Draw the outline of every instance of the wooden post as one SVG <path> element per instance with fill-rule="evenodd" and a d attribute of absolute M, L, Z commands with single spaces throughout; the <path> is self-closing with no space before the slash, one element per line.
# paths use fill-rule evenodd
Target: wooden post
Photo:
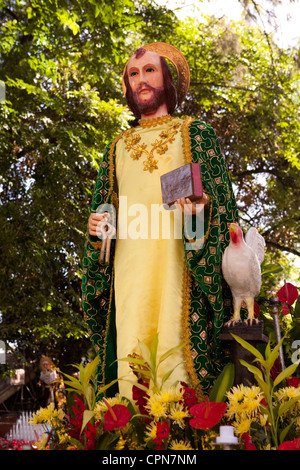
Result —
<path fill-rule="evenodd" d="M 244 366 L 240 362 L 240 358 L 250 364 L 253 362 L 254 356 L 234 339 L 232 335 L 233 334 L 248 342 L 257 349 L 259 343 L 268 343 L 268 337 L 263 332 L 263 322 L 260 321 L 251 325 L 243 322 L 240 322 L 233 326 L 229 326 L 225 325 L 222 330 L 220 337 L 223 343 L 225 349 L 229 349 L 231 361 L 235 367 L 235 376 L 234 385 L 242 384 L 248 386 L 254 383 L 254 378 L 252 373 Z"/>

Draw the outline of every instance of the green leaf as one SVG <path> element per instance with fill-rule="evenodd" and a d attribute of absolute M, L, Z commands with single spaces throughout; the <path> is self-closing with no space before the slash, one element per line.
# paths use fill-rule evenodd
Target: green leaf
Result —
<path fill-rule="evenodd" d="M 69 438 L 69 442 L 74 445 L 74 447 L 78 449 L 79 450 L 84 450 L 84 445 L 78 440 L 74 438 Z"/>
<path fill-rule="evenodd" d="M 292 364 L 281 372 L 275 379 L 273 384 L 274 388 L 281 382 L 292 375 L 294 375 L 293 374 L 299 365 L 300 361 L 298 361 L 294 364 Z"/>
<path fill-rule="evenodd" d="M 164 384 L 169 378 L 172 375 L 173 371 L 181 364 L 177 364 L 174 368 L 168 371 L 163 377 L 161 383 L 161 388 Z"/>
<path fill-rule="evenodd" d="M 140 374 L 152 379 L 153 379 L 153 376 L 152 371 L 143 369 L 135 368 L 133 368 L 133 371 Z"/>
<path fill-rule="evenodd" d="M 179 350 L 179 349 L 183 348 L 186 344 L 187 343 L 182 343 L 170 349 L 159 358 L 159 365 L 163 362 L 169 357 Z"/>
<path fill-rule="evenodd" d="M 231 334 L 237 342 L 241 344 L 245 349 L 249 351 L 262 363 L 264 362 L 264 358 L 260 352 L 259 350 L 258 350 L 252 345 L 238 336 L 231 333 Z"/>
<path fill-rule="evenodd" d="M 79 394 L 84 394 L 84 390 L 82 385 L 78 381 L 76 382 L 65 381 L 64 383 L 69 387 L 68 390 L 71 391 L 76 391 L 81 393 Z"/>
<path fill-rule="evenodd" d="M 99 438 L 97 450 L 113 450 L 114 448 L 115 443 L 118 441 L 119 437 L 119 436 L 107 431 L 104 431 L 100 438 Z"/>
<path fill-rule="evenodd" d="M 150 362 L 153 373 L 154 376 L 156 373 L 157 354 L 158 344 L 158 334 L 156 334 L 152 342 L 150 352 Z"/>
<path fill-rule="evenodd" d="M 118 362 L 128 362 L 139 365 L 143 366 L 149 369 L 149 365 L 142 359 L 135 358 L 131 357 L 124 357 L 126 358 L 122 358 L 115 360 Z"/>
<path fill-rule="evenodd" d="M 300 401 L 300 396 L 298 396 L 291 399 L 285 403 L 280 406 L 278 412 L 278 416 L 280 416 L 288 411 L 288 409 L 296 403 Z"/>
<path fill-rule="evenodd" d="M 288 426 L 285 427 L 281 432 L 279 436 L 279 439 L 280 443 L 284 442 L 286 436 L 293 425 L 299 418 L 300 417 L 296 417 L 292 419 Z"/>
<path fill-rule="evenodd" d="M 222 371 L 217 378 L 210 393 L 209 397 L 210 401 L 215 402 L 224 402 L 226 398 L 226 394 L 230 389 L 233 385 L 234 382 L 235 372 L 234 364 L 229 363 L 225 365 Z"/>
<path fill-rule="evenodd" d="M 262 266 L 262 270 L 261 274 L 262 276 L 267 275 L 272 273 L 273 274 L 283 271 L 283 267 L 278 263 L 271 263 Z"/>
<path fill-rule="evenodd" d="M 143 385 L 138 383 L 139 382 L 128 380 L 126 378 L 126 382 L 132 384 L 132 386 L 134 386 L 148 393 L 149 392 L 149 388 L 147 388 L 147 387 Z"/>
<path fill-rule="evenodd" d="M 276 360 L 279 356 L 279 350 L 285 338 L 282 338 L 279 343 L 276 344 L 276 345 L 269 355 L 269 357 L 267 361 L 268 365 L 268 370 L 270 371 L 272 368 Z M 268 345 L 270 342 L 269 340 Z"/>
<path fill-rule="evenodd" d="M 271 341 L 268 341 L 265 351 L 265 356 L 268 362 L 271 353 L 270 342 Z"/>
<path fill-rule="evenodd" d="M 260 402 L 259 407 L 260 413 L 263 415 L 267 415 L 268 417 L 269 422 L 272 422 L 273 418 L 271 412 L 271 410 L 270 410 L 268 405 L 266 406 L 261 403 Z"/>
<path fill-rule="evenodd" d="M 151 361 L 150 356 L 150 350 L 146 344 L 140 341 L 138 341 L 139 346 L 141 353 L 142 358 L 145 362 L 146 363 L 150 365 Z"/>
<path fill-rule="evenodd" d="M 294 317 L 296 318 L 300 318 L 300 295 L 296 301 L 294 309 Z"/>
<path fill-rule="evenodd" d="M 257 377 L 261 380 L 263 380 L 263 376 L 261 370 L 255 366 L 251 364 L 250 364 L 244 360 L 241 359 L 240 362 L 243 365 L 247 368 L 248 368 L 248 370 L 252 372 L 255 377 Z"/>
<path fill-rule="evenodd" d="M 94 412 L 95 411 L 86 409 L 83 413 L 82 423 L 81 432 L 81 434 L 87 424 L 94 416 Z"/>
<path fill-rule="evenodd" d="M 252 372 L 259 386 L 263 392 L 266 398 L 267 397 L 268 397 L 270 393 L 270 390 L 268 386 L 264 380 L 262 374 L 262 372 L 256 367 L 247 363 L 246 361 L 242 360 L 240 360 L 240 363 L 246 367 L 247 367 L 250 372 Z"/>
<path fill-rule="evenodd" d="M 112 381 L 108 384 L 104 386 L 101 387 L 98 391 L 96 395 L 96 397 L 100 396 L 102 394 L 112 386 L 116 383 L 119 381 L 117 380 L 122 380 L 122 378 L 118 378 L 120 379 L 116 379 Z"/>
<path fill-rule="evenodd" d="M 91 362 L 87 363 L 83 370 L 83 382 L 86 386 L 89 383 L 92 377 L 95 373 L 97 367 L 99 363 L 99 358 L 97 355 Z"/>

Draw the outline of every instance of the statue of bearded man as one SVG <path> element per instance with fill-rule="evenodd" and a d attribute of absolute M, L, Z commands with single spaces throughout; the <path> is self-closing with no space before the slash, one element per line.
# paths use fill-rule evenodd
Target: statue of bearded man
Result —
<path fill-rule="evenodd" d="M 215 132 L 209 124 L 195 118 L 174 116 L 175 107 L 186 97 L 189 84 L 189 71 L 186 59 L 174 46 L 162 43 L 153 43 L 137 50 L 129 60 L 123 73 L 123 87 L 128 105 L 138 120 L 137 125 L 119 134 L 105 149 L 92 201 L 85 249 L 83 271 L 83 308 L 91 340 L 100 359 L 97 373 L 98 387 L 105 385 L 119 377 L 119 381 L 105 392 L 109 397 L 118 391 L 124 396 L 132 399 L 132 382 L 135 378 L 127 361 L 115 361 L 133 354 L 140 354 L 139 340 L 149 346 L 157 333 L 159 338 L 158 356 L 184 342 L 182 347 L 161 364 L 158 373 L 160 380 L 169 371 L 174 369 L 166 384 L 173 384 L 176 380 L 187 382 L 201 394 L 206 394 L 224 365 L 224 355 L 219 337 L 223 324 L 232 316 L 231 293 L 222 277 L 221 268 L 222 253 L 229 242 L 228 224 L 237 220 L 237 208 L 227 170 Z M 175 210 L 162 210 L 161 215 L 168 213 L 170 224 L 168 235 L 153 217 L 153 208 L 162 207 L 160 176 L 191 162 L 200 164 L 204 197 L 196 204 L 185 198 L 176 201 Z M 109 242 L 110 256 L 104 260 L 100 254 L 108 240 L 99 234 L 99 227 L 108 216 L 109 224 L 116 227 L 116 236 Z M 180 216 L 183 212 L 192 225 L 199 219 L 203 220 L 201 236 L 191 239 Z M 172 61 L 177 73 L 177 85 L 173 80 L 171 70 L 166 59 Z"/>

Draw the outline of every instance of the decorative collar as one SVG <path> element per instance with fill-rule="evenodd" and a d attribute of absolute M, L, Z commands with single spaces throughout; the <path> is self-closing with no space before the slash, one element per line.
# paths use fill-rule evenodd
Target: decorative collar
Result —
<path fill-rule="evenodd" d="M 169 121 L 174 118 L 170 115 L 164 115 L 164 116 L 153 118 L 147 119 L 143 119 L 139 120 L 139 125 L 142 127 L 148 127 L 155 126 Z"/>

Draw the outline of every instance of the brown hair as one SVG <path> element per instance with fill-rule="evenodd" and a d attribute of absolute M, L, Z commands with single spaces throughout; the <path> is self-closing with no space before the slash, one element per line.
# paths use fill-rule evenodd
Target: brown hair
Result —
<path fill-rule="evenodd" d="M 163 78 L 165 98 L 168 111 L 169 114 L 172 115 L 176 109 L 177 103 L 177 92 L 176 87 L 174 83 L 171 70 L 167 62 L 164 57 L 160 56 Z M 124 76 L 124 81 L 126 88 L 126 95 L 125 95 L 128 106 L 131 110 L 137 119 L 140 119 L 141 115 L 139 110 L 133 98 L 133 94 L 129 82 L 128 78 L 127 67 Z M 146 49 L 140 48 L 136 50 L 134 55 L 137 59 L 142 56 L 147 52 Z"/>

